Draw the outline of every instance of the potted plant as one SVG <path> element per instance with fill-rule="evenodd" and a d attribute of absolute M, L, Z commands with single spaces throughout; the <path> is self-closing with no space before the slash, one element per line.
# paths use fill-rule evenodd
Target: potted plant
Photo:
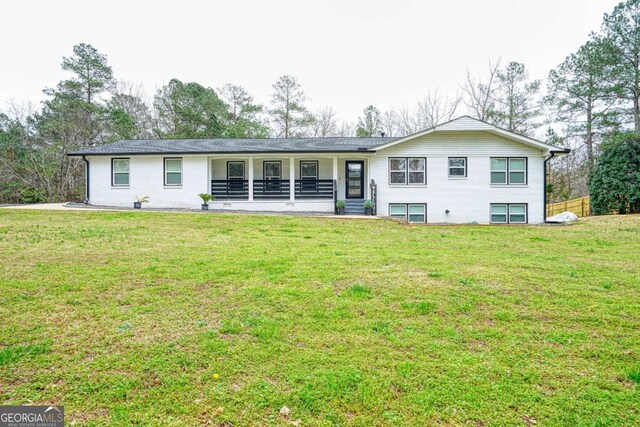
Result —
<path fill-rule="evenodd" d="M 369 199 L 368 199 L 364 201 L 363 206 L 365 210 L 365 215 L 373 215 L 373 211 L 374 205 L 373 201 Z"/>
<path fill-rule="evenodd" d="M 345 213 L 346 203 L 344 200 L 338 200 L 336 203 L 337 212 L 340 216 L 341 215 Z"/>
<path fill-rule="evenodd" d="M 142 197 L 136 196 L 136 200 L 134 203 L 134 209 L 141 209 L 142 203 L 147 203 L 149 202 L 149 198 L 148 196 L 144 196 Z"/>
<path fill-rule="evenodd" d="M 208 210 L 209 208 L 208 202 L 214 200 L 215 200 L 215 196 L 212 195 L 208 193 L 200 193 L 199 196 L 202 200 L 203 202 L 201 205 L 201 209 L 204 210 Z"/>

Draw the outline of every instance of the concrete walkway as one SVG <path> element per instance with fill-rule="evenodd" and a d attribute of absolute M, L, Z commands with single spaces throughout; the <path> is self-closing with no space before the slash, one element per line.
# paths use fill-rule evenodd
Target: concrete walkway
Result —
<path fill-rule="evenodd" d="M 169 209 L 143 208 L 139 210 L 135 210 L 131 208 L 123 208 L 104 206 L 79 205 L 64 203 L 42 203 L 40 204 L 6 205 L 0 207 L 4 209 L 47 210 L 95 211 L 144 212 L 183 213 L 206 214 L 215 214 L 219 213 L 234 214 L 274 215 L 281 216 L 294 216 L 317 217 L 343 219 L 355 219 L 378 220 L 381 219 L 377 216 L 353 215 L 343 215 L 321 214 L 293 212 L 260 212 L 229 210 L 215 210 L 205 211 L 194 209 Z"/>
<path fill-rule="evenodd" d="M 86 208 L 66 206 L 64 203 L 42 203 L 40 204 L 32 204 L 12 205 L 0 206 L 0 208 L 9 209 L 15 209 L 38 210 L 89 210 Z M 114 208 L 113 210 L 118 210 Z"/>

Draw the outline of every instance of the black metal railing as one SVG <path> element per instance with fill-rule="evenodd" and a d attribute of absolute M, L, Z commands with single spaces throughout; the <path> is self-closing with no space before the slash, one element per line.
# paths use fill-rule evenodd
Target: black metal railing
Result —
<path fill-rule="evenodd" d="M 332 199 L 333 197 L 334 183 L 332 179 L 305 179 L 301 180 L 295 180 L 295 199 Z"/>
<path fill-rule="evenodd" d="M 373 208 L 372 213 L 373 215 L 377 215 L 377 186 L 374 180 L 372 179 L 371 178 L 370 187 L 371 199 L 373 203 Z"/>
<path fill-rule="evenodd" d="M 234 179 L 230 180 L 211 180 L 211 194 L 217 198 L 215 199 L 226 199 L 247 200 L 249 195 L 249 184 L 248 180 L 240 179 Z"/>
<path fill-rule="evenodd" d="M 337 215 L 338 213 L 337 200 L 338 200 L 337 196 L 338 192 L 337 180 L 334 179 L 333 182 L 333 196 L 334 214 Z"/>
<path fill-rule="evenodd" d="M 254 199 L 286 199 L 290 198 L 290 180 L 282 180 L 269 179 L 265 180 L 253 180 L 253 195 Z"/>
<path fill-rule="evenodd" d="M 336 181 L 331 179 L 308 180 L 295 180 L 294 185 L 294 193 L 295 199 L 303 200 L 306 199 L 319 199 L 336 200 L 336 194 L 337 190 Z M 249 180 L 237 179 L 230 180 L 211 180 L 211 194 L 219 200 L 249 200 Z M 262 179 L 258 180 L 253 180 L 253 199 L 290 199 L 291 184 L 289 180 L 277 180 Z"/>

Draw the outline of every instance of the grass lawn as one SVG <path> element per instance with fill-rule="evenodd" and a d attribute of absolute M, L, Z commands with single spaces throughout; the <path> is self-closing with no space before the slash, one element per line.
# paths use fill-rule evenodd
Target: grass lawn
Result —
<path fill-rule="evenodd" d="M 82 425 L 339 425 L 362 426 L 389 425 L 514 425 L 571 426 L 640 425 L 640 216 L 590 218 L 572 226 L 406 226 L 392 222 L 248 215 L 0 210 L 0 404 L 64 404 L 67 422 Z M 278 413 L 284 405 L 291 410 L 287 416 Z"/>

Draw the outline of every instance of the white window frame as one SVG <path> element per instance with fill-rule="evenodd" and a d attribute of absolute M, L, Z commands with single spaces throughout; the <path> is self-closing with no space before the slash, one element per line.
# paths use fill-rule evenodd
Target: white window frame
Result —
<path fill-rule="evenodd" d="M 527 204 L 523 203 L 514 203 L 508 205 L 508 222 L 511 224 L 527 224 L 528 222 L 528 208 Z M 512 214 L 512 208 L 517 206 L 520 207 L 524 207 L 524 214 Z M 524 215 L 524 221 L 513 221 L 512 219 L 512 215 Z"/>
<path fill-rule="evenodd" d="M 490 223 L 495 224 L 528 224 L 528 203 L 490 203 Z M 516 206 L 520 207 L 524 207 L 524 221 L 513 221 L 511 217 L 512 215 L 511 208 Z M 498 215 L 505 215 L 505 221 L 493 221 L 493 208 L 499 206 L 505 208 L 505 214 L 495 214 Z M 523 215 L 521 214 L 514 214 L 513 215 Z"/>
<path fill-rule="evenodd" d="M 408 157 L 407 160 L 407 181 L 408 185 L 426 185 L 426 158 L 422 157 Z M 421 160 L 423 165 L 423 170 L 416 170 L 412 171 L 410 167 L 411 160 Z M 410 177 L 411 173 L 423 173 L 423 178 L 422 182 L 411 182 Z"/>
<path fill-rule="evenodd" d="M 389 171 L 389 185 L 406 185 L 407 181 L 408 167 L 407 158 L 399 157 L 389 157 L 388 163 Z M 404 160 L 404 169 L 392 169 L 391 166 L 393 160 Z M 391 175 L 392 177 L 392 173 L 404 173 L 404 178 L 403 182 L 392 182 Z"/>
<path fill-rule="evenodd" d="M 422 186 L 426 185 L 427 181 L 427 157 L 389 157 L 388 162 L 388 167 L 389 171 L 388 180 L 389 185 L 393 186 L 398 185 L 405 185 Z M 421 160 L 424 166 L 422 170 L 410 170 L 410 164 L 411 160 Z M 423 182 L 411 183 L 409 176 L 412 173 L 423 173 Z M 404 170 L 396 169 L 392 169 L 391 166 L 392 160 L 404 160 L 405 168 Z M 404 173 L 404 182 L 392 182 L 391 177 L 392 173 L 400 173 Z"/>
<path fill-rule="evenodd" d="M 490 223 L 495 224 L 508 224 L 508 204 L 494 203 L 493 202 L 490 206 Z M 505 219 L 504 221 L 494 221 L 494 217 L 493 219 L 494 214 L 493 209 L 495 207 L 503 207 L 504 209 L 504 214 L 500 213 L 494 215 L 504 215 Z"/>
<path fill-rule="evenodd" d="M 389 209 L 388 213 L 391 218 L 400 218 L 404 220 L 405 221 L 407 220 L 407 216 L 408 210 L 407 204 L 399 203 L 390 203 L 389 205 Z M 404 213 L 403 215 L 397 214 L 392 214 L 392 207 L 400 207 L 404 208 Z"/>
<path fill-rule="evenodd" d="M 499 186 L 510 185 L 523 186 L 528 185 L 528 157 L 490 157 L 490 185 Z M 520 183 L 515 183 L 511 182 L 511 172 L 517 172 L 524 173 L 524 182 Z M 491 164 L 493 160 L 505 160 L 505 169 L 499 170 L 494 170 Z M 492 176 L 494 172 L 499 173 L 505 173 L 505 182 L 497 183 L 492 182 Z M 514 170 L 511 169 L 511 164 L 512 160 L 520 160 L 524 161 L 524 170 L 520 169 Z"/>
<path fill-rule="evenodd" d="M 244 180 L 246 172 L 245 163 L 244 161 L 227 161 L 227 180 Z M 242 166 L 242 176 L 231 176 L 229 173 L 229 166 L 232 164 L 241 164 Z"/>
<path fill-rule="evenodd" d="M 282 176 L 283 172 L 282 167 L 282 161 L 278 160 L 276 161 L 263 161 L 263 179 L 266 180 L 283 180 Z M 279 174 L 276 179 L 276 177 L 267 177 L 266 173 L 267 171 L 267 164 L 277 164 L 279 169 Z"/>
<path fill-rule="evenodd" d="M 130 184 L 130 158 L 112 158 L 111 161 L 112 176 L 111 181 L 111 185 L 114 187 L 128 187 Z M 114 166 L 115 161 L 127 161 L 127 172 L 116 172 L 115 169 L 115 164 Z M 119 175 L 126 174 L 127 176 L 127 184 L 116 184 L 116 174 L 121 174 Z"/>
<path fill-rule="evenodd" d="M 318 180 L 319 174 L 319 162 L 316 160 L 301 160 L 300 163 L 300 179 L 303 180 Z M 303 175 L 303 164 L 314 164 L 315 166 L 315 176 L 309 175 Z"/>
<path fill-rule="evenodd" d="M 491 157 L 490 160 L 490 185 L 508 185 L 508 158 L 496 157 Z M 493 160 L 504 160 L 504 165 L 505 163 L 504 169 L 496 170 L 493 169 Z M 493 173 L 504 173 L 504 182 L 493 182 Z"/>
<path fill-rule="evenodd" d="M 512 157 L 508 159 L 508 175 L 509 185 L 527 185 L 527 175 L 528 165 L 526 157 Z M 513 183 L 511 178 L 511 174 L 515 172 L 518 173 L 523 173 L 524 177 L 523 182 L 517 183 Z M 522 160 L 524 165 L 524 169 L 518 169 L 514 170 L 511 163 L 515 160 Z"/>
<path fill-rule="evenodd" d="M 182 186 L 183 182 L 183 158 L 179 157 L 165 157 L 163 161 L 164 171 L 164 187 L 177 187 Z M 179 159 L 180 163 L 180 172 L 174 171 L 167 171 L 167 161 L 174 161 Z M 179 173 L 180 175 L 180 183 L 168 183 L 167 177 L 169 173 L 174 173 L 172 174 Z"/>
<path fill-rule="evenodd" d="M 422 224 L 426 223 L 427 219 L 427 207 L 425 203 L 390 203 L 388 207 L 388 211 L 389 217 L 394 218 L 401 219 L 407 223 L 418 224 Z M 423 208 L 423 214 L 413 214 L 414 215 L 423 215 L 423 221 L 410 221 L 411 214 L 411 207 L 419 207 Z M 392 207 L 402 207 L 404 211 L 404 214 L 392 214 Z"/>
<path fill-rule="evenodd" d="M 426 223 L 426 221 L 427 209 L 426 204 L 418 203 L 420 204 L 415 204 L 411 203 L 413 204 L 408 204 L 407 209 L 407 222 L 410 223 L 422 224 Z M 411 212 L 411 208 L 414 207 L 421 207 L 423 210 L 422 214 L 412 214 Z M 423 218 L 422 221 L 412 221 L 411 218 L 412 215 L 422 215 Z"/>
<path fill-rule="evenodd" d="M 460 179 L 467 178 L 467 167 L 468 161 L 467 157 L 448 157 L 448 178 L 453 179 Z M 454 159 L 458 160 L 463 160 L 465 165 L 461 166 L 452 166 L 450 161 Z M 463 175 L 452 175 L 451 172 L 452 169 L 463 169 Z"/>

